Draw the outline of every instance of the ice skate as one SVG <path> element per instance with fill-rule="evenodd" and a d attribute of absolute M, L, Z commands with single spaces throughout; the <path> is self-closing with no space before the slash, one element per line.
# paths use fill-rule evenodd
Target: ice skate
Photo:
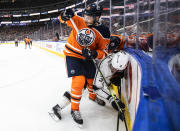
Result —
<path fill-rule="evenodd" d="M 73 110 L 75 111 L 71 111 L 71 115 L 77 126 L 81 128 L 83 124 L 83 120 L 79 111 Z"/>
<path fill-rule="evenodd" d="M 49 112 L 49 114 L 52 118 L 53 119 L 56 121 L 62 120 L 61 119 L 61 109 L 62 109 L 58 104 L 52 108 L 52 112 Z"/>
<path fill-rule="evenodd" d="M 97 97 L 95 98 L 97 99 L 93 100 L 90 98 L 89 99 L 97 103 L 98 105 L 105 106 L 106 103 L 101 99 Z"/>
<path fill-rule="evenodd" d="M 69 92 L 67 90 L 63 95 L 61 102 L 53 107 L 51 112 L 49 112 L 49 115 L 56 121 L 57 121 L 61 120 L 62 116 L 61 118 L 61 113 L 62 109 L 63 109 L 70 104 L 70 98 L 71 100 L 70 96 L 71 97 Z"/>

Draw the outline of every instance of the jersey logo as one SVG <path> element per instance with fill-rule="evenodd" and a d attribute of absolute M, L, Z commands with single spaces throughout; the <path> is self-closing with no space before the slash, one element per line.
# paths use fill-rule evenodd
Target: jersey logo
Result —
<path fill-rule="evenodd" d="M 84 47 L 89 46 L 94 42 L 95 36 L 94 32 L 90 29 L 86 28 L 82 29 L 81 29 L 77 35 L 77 38 L 76 39 L 78 43 L 82 46 L 86 46 Z"/>

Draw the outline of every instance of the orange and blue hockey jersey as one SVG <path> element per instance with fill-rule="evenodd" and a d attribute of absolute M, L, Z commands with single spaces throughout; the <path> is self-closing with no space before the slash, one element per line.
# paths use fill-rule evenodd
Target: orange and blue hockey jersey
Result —
<path fill-rule="evenodd" d="M 30 38 L 25 38 L 24 40 L 26 44 L 30 44 Z"/>
<path fill-rule="evenodd" d="M 105 55 L 105 50 L 110 41 L 110 33 L 108 28 L 102 25 L 91 27 L 93 28 L 89 28 L 86 24 L 83 18 L 75 15 L 72 19 L 76 25 L 79 31 L 79 34 L 75 29 L 75 28 L 71 22 L 70 20 L 66 21 L 63 21 L 59 15 L 59 18 L 60 22 L 65 23 L 70 27 L 72 28 L 72 30 L 65 46 L 64 53 L 66 56 L 70 56 L 82 59 L 86 59 L 85 58 L 83 55 L 82 57 L 82 49 L 86 47 L 82 45 L 81 37 L 86 37 L 87 42 L 88 44 L 88 48 L 91 50 L 96 50 L 98 54 L 97 58 L 100 59 L 102 59 Z"/>

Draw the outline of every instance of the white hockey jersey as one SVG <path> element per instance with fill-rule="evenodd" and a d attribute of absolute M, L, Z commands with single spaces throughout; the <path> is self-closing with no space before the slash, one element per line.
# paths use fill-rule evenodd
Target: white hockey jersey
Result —
<path fill-rule="evenodd" d="M 101 71 L 101 73 L 97 70 L 93 84 L 94 85 L 98 88 L 100 88 L 94 92 L 97 94 L 97 95 L 106 99 L 109 97 L 110 93 L 107 86 L 106 85 L 103 79 L 102 75 L 103 75 L 107 83 L 110 84 L 110 79 L 112 78 L 113 74 L 117 73 L 112 71 L 111 70 L 110 65 L 111 67 L 111 62 L 113 55 L 114 54 L 109 54 L 107 57 L 102 60 L 99 64 L 99 68 Z"/>

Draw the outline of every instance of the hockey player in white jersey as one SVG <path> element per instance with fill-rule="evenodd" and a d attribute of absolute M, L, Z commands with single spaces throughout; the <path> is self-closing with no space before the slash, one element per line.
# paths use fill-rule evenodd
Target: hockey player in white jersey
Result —
<path fill-rule="evenodd" d="M 104 81 L 104 77 L 109 86 L 110 85 L 113 84 L 117 86 L 120 86 L 121 82 L 121 79 L 124 75 L 124 71 L 128 65 L 129 60 L 128 55 L 126 52 L 121 50 L 122 51 L 120 51 L 116 53 L 112 53 L 108 55 L 105 59 L 103 59 L 99 65 L 99 68 L 101 72 L 97 71 L 93 84 L 93 89 L 94 89 L 96 94 L 101 97 L 104 98 L 109 101 L 114 109 L 118 110 L 118 108 L 115 102 L 115 101 L 110 93 L 111 92 L 107 89 L 110 87 L 107 87 Z M 125 106 L 115 95 L 115 98 L 117 102 L 121 108 L 125 108 Z"/>

